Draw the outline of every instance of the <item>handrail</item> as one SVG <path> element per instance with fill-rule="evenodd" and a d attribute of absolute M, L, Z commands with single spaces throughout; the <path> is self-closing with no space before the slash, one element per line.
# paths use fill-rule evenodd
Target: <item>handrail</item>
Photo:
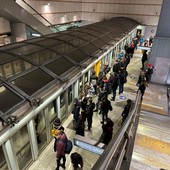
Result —
<path fill-rule="evenodd" d="M 141 94 L 139 91 L 138 94 L 137 94 L 133 110 L 130 113 L 126 120 L 122 126 L 122 127 L 116 134 L 112 139 L 107 147 L 103 153 L 92 168 L 92 170 L 107 170 L 115 154 L 116 156 L 118 148 L 119 147 L 121 143 L 124 138 L 125 134 L 127 134 L 127 130 L 129 130 L 129 125 L 130 127 L 132 122 L 133 123 L 135 118 L 134 117 L 138 112 L 138 108 L 140 107 L 141 101 Z M 119 169 L 122 159 L 117 158 L 119 159 L 115 163 L 115 168 L 112 169 Z M 120 154 L 121 158 L 122 158 L 122 151 L 123 153 L 122 149 Z M 128 142 L 125 139 L 124 144 Z M 130 128 L 131 130 L 131 127 Z"/>
<path fill-rule="evenodd" d="M 55 28 L 59 33 L 59 30 L 49 21 L 44 17 L 37 11 L 29 4 L 24 0 L 21 0 L 28 6 L 42 18 L 51 26 L 52 29 L 52 27 Z"/>

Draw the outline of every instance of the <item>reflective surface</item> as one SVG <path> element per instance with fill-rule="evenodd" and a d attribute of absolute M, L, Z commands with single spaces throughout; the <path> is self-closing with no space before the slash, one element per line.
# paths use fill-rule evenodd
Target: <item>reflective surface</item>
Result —
<path fill-rule="evenodd" d="M 30 142 L 27 129 L 27 126 L 24 126 L 23 128 L 14 135 L 12 137 L 13 147 L 15 155 L 16 155 L 19 166 L 20 169 L 24 169 L 24 167 L 26 167 L 32 160 L 32 156 L 31 151 Z"/>

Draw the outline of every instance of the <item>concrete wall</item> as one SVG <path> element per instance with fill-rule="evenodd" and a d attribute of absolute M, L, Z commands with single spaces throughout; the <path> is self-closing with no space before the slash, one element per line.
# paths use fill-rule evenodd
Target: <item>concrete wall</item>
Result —
<path fill-rule="evenodd" d="M 168 75 L 170 67 L 170 38 L 156 37 L 154 40 L 153 47 L 151 52 L 150 61 L 148 62 L 153 63 L 154 67 L 155 65 L 155 70 L 152 76 L 152 80 L 151 81 L 155 83 L 162 84 L 166 84 L 166 82 Z"/>
<path fill-rule="evenodd" d="M 9 21 L 2 17 L 0 17 L 0 34 L 7 33 L 11 32 L 10 23 Z"/>
<path fill-rule="evenodd" d="M 57 24 L 75 21 L 76 20 L 84 20 L 92 22 L 101 21 L 105 19 L 109 19 L 113 17 L 122 16 L 131 18 L 137 21 L 143 25 L 152 25 L 154 26 L 158 24 L 159 17 L 163 0 L 107 0 L 77 0 L 57 1 L 59 0 L 53 1 L 49 1 L 50 3 L 47 1 L 40 0 L 38 1 L 27 0 L 27 2 L 43 16 L 53 24 Z M 45 24 L 49 25 L 39 17 L 35 12 L 30 9 L 24 4 L 23 5 L 22 0 L 18 0 L 16 1 L 20 4 L 32 14 L 40 20 Z"/>

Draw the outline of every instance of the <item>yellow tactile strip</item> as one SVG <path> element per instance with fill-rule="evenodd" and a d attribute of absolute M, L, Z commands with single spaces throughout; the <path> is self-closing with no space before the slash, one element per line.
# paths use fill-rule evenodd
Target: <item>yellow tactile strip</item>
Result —
<path fill-rule="evenodd" d="M 165 108 L 153 105 L 144 103 L 142 103 L 141 109 L 147 111 L 157 113 L 159 114 L 168 115 L 168 111 L 166 110 L 165 109 Z"/>
<path fill-rule="evenodd" d="M 135 140 L 135 145 L 137 145 L 141 146 L 145 148 L 152 149 L 150 150 L 156 151 L 160 153 L 170 155 L 170 143 L 166 142 L 156 139 L 154 139 L 154 138 L 139 134 L 137 134 L 136 141 Z"/>

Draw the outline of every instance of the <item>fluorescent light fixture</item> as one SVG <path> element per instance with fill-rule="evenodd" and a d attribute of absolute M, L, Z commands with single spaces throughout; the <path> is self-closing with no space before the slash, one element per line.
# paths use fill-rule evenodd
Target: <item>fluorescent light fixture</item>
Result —
<path fill-rule="evenodd" d="M 32 33 L 30 34 L 34 37 L 41 37 L 41 34 L 36 33 Z"/>

